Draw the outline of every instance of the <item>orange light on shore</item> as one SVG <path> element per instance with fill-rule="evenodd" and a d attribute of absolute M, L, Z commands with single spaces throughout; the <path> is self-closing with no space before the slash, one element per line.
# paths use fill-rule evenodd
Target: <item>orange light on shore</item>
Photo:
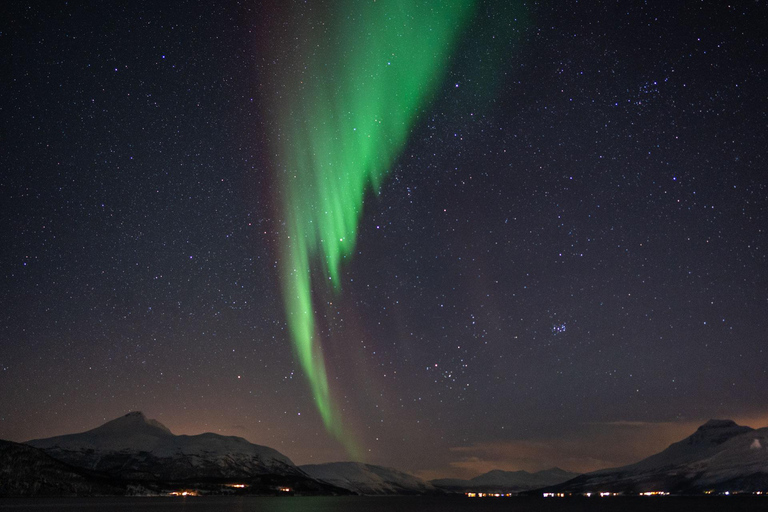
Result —
<path fill-rule="evenodd" d="M 171 496 L 199 496 L 198 492 L 194 490 L 183 490 L 181 491 L 173 491 L 168 494 Z"/>

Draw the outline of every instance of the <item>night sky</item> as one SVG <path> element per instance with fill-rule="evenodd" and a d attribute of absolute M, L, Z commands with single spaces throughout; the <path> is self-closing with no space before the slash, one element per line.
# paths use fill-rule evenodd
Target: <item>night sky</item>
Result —
<path fill-rule="evenodd" d="M 322 272 L 313 274 L 312 312 L 343 434 L 342 443 L 326 430 L 292 340 L 285 304 L 286 172 L 295 172 L 276 149 L 291 122 L 316 131 L 317 111 L 333 116 L 334 105 L 314 111 L 284 108 L 299 75 L 334 92 L 346 67 L 345 52 L 313 52 L 312 30 L 333 41 L 333 27 L 345 25 L 345 2 L 12 2 L 0 20 L 2 61 L 0 181 L 0 438 L 19 441 L 86 430 L 135 409 L 181 435 L 212 431 L 273 447 L 300 464 L 350 459 L 346 438 L 358 446 L 363 460 L 423 475 L 471 477 L 494 468 L 592 470 L 636 461 L 691 433 L 708 418 L 731 418 L 754 427 L 768 426 L 768 171 L 768 53 L 763 2 L 477 2 L 458 29 L 428 98 L 412 107 L 412 120 L 377 186 L 367 187 L 352 252 L 340 262 L 339 291 L 321 287 Z"/>

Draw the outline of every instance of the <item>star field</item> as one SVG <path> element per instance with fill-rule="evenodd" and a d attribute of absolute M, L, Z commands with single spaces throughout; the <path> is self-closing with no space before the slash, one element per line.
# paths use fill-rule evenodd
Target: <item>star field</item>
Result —
<path fill-rule="evenodd" d="M 341 292 L 316 290 L 313 305 L 331 386 L 344 423 L 357 439 L 367 461 L 430 476 L 473 476 L 493 468 L 539 470 L 556 464 L 575 472 L 632 462 L 678 439 L 681 428 L 717 417 L 757 421 L 767 419 L 768 191 L 766 109 L 765 6 L 759 3 L 577 2 L 487 2 L 477 3 L 430 102 L 421 110 L 385 180 L 364 198 L 356 246 L 340 267 Z M 299 35 L 284 28 L 312 10 L 330 10 L 333 3 L 225 2 L 213 7 L 180 2 L 170 7 L 144 2 L 82 6 L 63 3 L 14 5 L 0 30 L 4 52 L 1 197 L 0 438 L 19 441 L 85 430 L 132 410 L 141 410 L 178 433 L 219 432 L 273 447 L 299 463 L 344 460 L 345 449 L 326 432 L 290 340 L 282 299 L 279 242 L 286 231 L 276 200 L 282 190 L 273 143 L 282 135 L 274 120 L 274 92 L 289 61 L 280 54 Z"/>

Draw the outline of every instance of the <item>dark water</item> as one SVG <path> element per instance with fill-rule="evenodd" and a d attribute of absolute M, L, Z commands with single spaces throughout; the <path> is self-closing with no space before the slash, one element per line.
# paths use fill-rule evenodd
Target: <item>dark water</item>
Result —
<path fill-rule="evenodd" d="M 577 512 L 581 511 L 610 512 L 652 512 L 768 511 L 768 497 L 737 496 L 727 497 L 625 497 L 603 498 L 493 498 L 475 499 L 460 497 L 215 497 L 168 498 L 164 497 L 37 499 L 0 499 L 0 510 L 30 510 L 42 512 L 103 511 L 110 512 L 143 511 L 238 512 L 391 512 L 491 512 L 500 511 L 523 512 Z"/>

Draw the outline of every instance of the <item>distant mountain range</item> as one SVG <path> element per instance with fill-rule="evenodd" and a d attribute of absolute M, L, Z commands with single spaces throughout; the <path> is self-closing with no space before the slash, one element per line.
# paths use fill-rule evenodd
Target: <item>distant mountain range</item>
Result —
<path fill-rule="evenodd" d="M 431 484 L 410 474 L 391 468 L 354 462 L 337 462 L 333 463 L 306 465 L 300 466 L 302 470 L 315 479 L 349 490 L 358 494 L 371 495 L 392 495 L 434 494 L 442 492 Z"/>
<path fill-rule="evenodd" d="M 610 492 L 633 494 L 645 492 L 668 492 L 673 494 L 710 492 L 721 493 L 768 491 L 768 428 L 755 429 L 738 425 L 730 420 L 710 420 L 689 437 L 671 445 L 661 452 L 633 464 L 617 468 L 601 470 L 582 475 L 562 484 L 549 487 L 542 491 L 567 493 Z"/>
<path fill-rule="evenodd" d="M 146 418 L 141 412 L 133 412 L 86 432 L 30 441 L 24 445 L 0 440 L 0 496 L 76 496 L 166 493 L 174 489 L 193 488 L 211 492 L 239 492 L 251 494 L 278 494 L 288 492 L 296 494 L 429 494 L 451 492 L 521 492 L 533 494 L 552 492 L 577 494 L 607 492 L 630 494 L 658 491 L 676 494 L 768 491 L 768 428 L 754 429 L 726 420 L 710 420 L 689 437 L 646 459 L 624 467 L 597 471 L 578 476 L 558 468 L 537 472 L 495 470 L 469 480 L 441 479 L 429 482 L 395 469 L 354 462 L 329 463 L 297 467 L 290 459 L 272 448 L 253 444 L 242 438 L 209 433 L 191 436 L 174 434 L 159 422 Z"/>
<path fill-rule="evenodd" d="M 552 468 L 547 470 L 531 473 L 524 471 L 511 471 L 493 470 L 469 480 L 453 479 L 437 479 L 430 482 L 434 487 L 451 492 L 473 492 L 504 493 L 525 491 L 558 484 L 572 479 L 580 474 L 566 471 L 559 468 Z"/>
<path fill-rule="evenodd" d="M 417 477 L 392 468 L 353 462 L 337 462 L 333 463 L 300 466 L 301 469 L 315 479 L 364 495 L 392 495 L 435 494 L 477 492 L 500 493 L 517 492 L 539 488 L 564 482 L 579 475 L 572 473 L 556 468 L 535 473 L 520 471 L 513 472 L 494 470 L 469 480 L 451 479 L 440 479 L 427 482 Z"/>

